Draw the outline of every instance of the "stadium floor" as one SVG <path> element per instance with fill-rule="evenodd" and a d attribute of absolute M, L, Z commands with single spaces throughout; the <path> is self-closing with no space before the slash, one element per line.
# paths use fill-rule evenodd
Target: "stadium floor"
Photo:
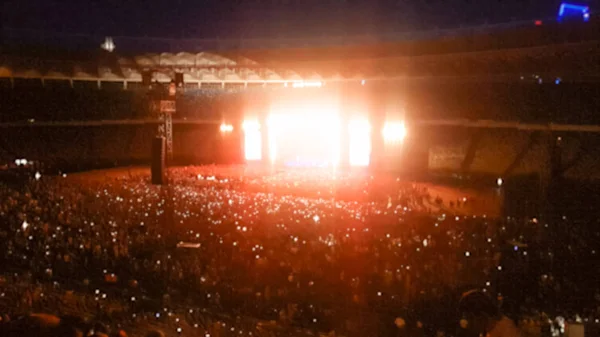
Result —
<path fill-rule="evenodd" d="M 501 191 L 493 188 L 472 189 L 425 182 L 401 181 L 399 183 L 410 184 L 417 188 L 427 189 L 433 200 L 428 203 L 428 208 L 433 211 L 464 216 L 469 215 L 485 215 L 489 217 L 496 217 L 501 214 L 503 206 Z M 297 195 L 299 189 L 294 180 L 301 174 L 304 184 L 312 178 L 319 180 L 322 188 L 324 183 L 329 187 L 334 186 L 334 174 L 324 169 L 300 169 L 294 168 L 278 170 L 249 166 L 230 165 L 226 166 L 199 166 L 177 167 L 168 169 L 183 173 L 188 176 L 192 175 L 205 178 L 214 177 L 221 179 L 264 179 L 268 180 L 277 177 L 281 177 L 289 183 L 294 183 L 286 189 L 269 189 L 268 193 L 285 194 L 292 192 Z M 89 171 L 71 174 L 64 179 L 78 184 L 89 183 L 100 183 L 106 180 L 126 180 L 135 177 L 139 177 L 150 180 L 150 168 L 141 166 L 126 167 Z M 349 172 L 353 179 L 370 179 L 377 184 L 384 185 L 392 183 L 398 183 L 398 177 L 386 175 L 373 176 L 369 173 L 362 171 Z M 444 201 L 441 205 L 432 201 L 437 197 Z M 460 202 L 460 207 L 455 206 Z M 303 192 L 307 192 L 305 187 Z M 175 180 L 174 184 L 179 183 Z"/>

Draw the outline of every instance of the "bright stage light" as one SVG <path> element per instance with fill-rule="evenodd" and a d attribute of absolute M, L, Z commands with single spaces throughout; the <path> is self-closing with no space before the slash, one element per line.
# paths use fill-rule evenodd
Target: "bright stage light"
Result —
<path fill-rule="evenodd" d="M 293 88 L 297 88 L 312 87 L 320 87 L 322 86 L 322 82 L 295 82 L 292 84 Z"/>
<path fill-rule="evenodd" d="M 384 124 L 382 132 L 385 143 L 392 143 L 401 142 L 405 139 L 407 132 L 404 122 L 388 122 Z"/>
<path fill-rule="evenodd" d="M 233 125 L 230 124 L 226 124 L 224 123 L 220 125 L 220 131 L 224 133 L 228 133 L 233 131 Z"/>
<path fill-rule="evenodd" d="M 260 128 L 260 122 L 253 120 L 247 120 L 243 123 L 242 127 L 244 131 L 244 155 L 246 160 L 251 161 L 262 160 L 262 138 Z"/>
<path fill-rule="evenodd" d="M 340 158 L 341 124 L 337 114 L 327 109 L 317 109 L 318 111 L 311 110 L 307 111 L 277 112 L 270 115 L 267 121 L 268 135 L 268 146 L 271 163 L 282 163 L 286 165 L 301 166 L 338 166 Z"/>
<path fill-rule="evenodd" d="M 253 131 L 260 130 L 260 124 L 258 121 L 254 120 L 245 120 L 242 125 L 243 130 L 246 131 Z"/>
<path fill-rule="evenodd" d="M 370 162 L 371 148 L 371 135 L 370 137 L 371 127 L 369 121 L 365 119 L 356 119 L 349 122 L 349 162 L 350 166 L 368 166 Z"/>
<path fill-rule="evenodd" d="M 271 115 L 267 120 L 268 141 L 268 145 L 269 157 L 272 165 L 275 161 L 277 156 L 277 144 L 276 140 L 277 134 L 277 129 L 280 125 L 278 120 Z"/>

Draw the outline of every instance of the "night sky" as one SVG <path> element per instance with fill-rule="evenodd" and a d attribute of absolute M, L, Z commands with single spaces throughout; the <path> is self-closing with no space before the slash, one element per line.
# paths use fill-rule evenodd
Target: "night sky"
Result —
<path fill-rule="evenodd" d="M 124 36 L 144 36 L 185 38 L 243 38 L 304 37 L 328 35 L 350 35 L 443 28 L 549 17 L 555 16 L 560 1 L 550 0 L 399 0 L 272 0 L 173 0 L 167 1 L 145 0 L 77 0 L 59 1 L 37 0 L 8 0 L 3 3 L 2 22 L 4 29 L 18 29 L 45 30 L 48 35 L 58 33 Z M 584 1 L 593 6 L 598 0 Z"/>

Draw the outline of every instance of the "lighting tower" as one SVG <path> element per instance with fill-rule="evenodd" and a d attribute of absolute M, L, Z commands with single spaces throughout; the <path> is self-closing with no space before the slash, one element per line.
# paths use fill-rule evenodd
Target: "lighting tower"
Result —
<path fill-rule="evenodd" d="M 166 144 L 166 152 L 167 162 L 171 163 L 173 156 L 173 144 L 172 121 L 172 116 L 176 111 L 176 103 L 175 98 L 177 89 L 175 83 L 171 82 L 168 89 L 168 95 L 165 96 L 164 92 L 158 82 L 154 88 L 153 86 L 151 101 L 151 107 L 152 113 L 157 114 L 160 122 L 158 126 L 158 137 L 164 137 Z"/>

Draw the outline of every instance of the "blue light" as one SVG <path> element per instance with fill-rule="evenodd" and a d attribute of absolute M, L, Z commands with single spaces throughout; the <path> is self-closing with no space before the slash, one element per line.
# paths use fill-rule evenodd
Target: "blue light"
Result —
<path fill-rule="evenodd" d="M 555 84 L 557 85 L 561 83 L 562 80 L 559 76 L 557 79 L 556 77 Z"/>
<path fill-rule="evenodd" d="M 562 21 L 566 11 L 575 11 L 579 13 L 582 17 L 583 21 L 587 22 L 588 20 L 589 22 L 590 15 L 589 10 L 589 6 L 571 4 L 567 3 L 562 3 L 559 8 L 558 15 L 558 21 Z"/>

